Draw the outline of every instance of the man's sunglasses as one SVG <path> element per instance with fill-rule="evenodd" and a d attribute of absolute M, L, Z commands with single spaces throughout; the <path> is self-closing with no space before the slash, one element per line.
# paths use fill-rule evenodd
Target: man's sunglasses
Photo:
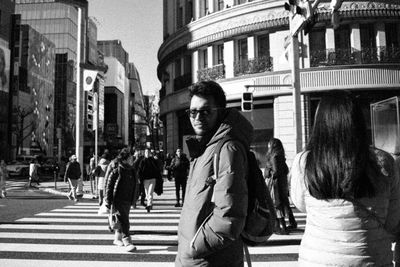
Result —
<path fill-rule="evenodd" d="M 200 110 L 194 109 L 188 109 L 184 111 L 191 117 L 194 118 L 196 118 L 198 114 L 203 117 L 206 117 L 211 115 L 214 111 L 223 109 L 225 108 L 206 108 L 204 109 L 198 109 Z"/>

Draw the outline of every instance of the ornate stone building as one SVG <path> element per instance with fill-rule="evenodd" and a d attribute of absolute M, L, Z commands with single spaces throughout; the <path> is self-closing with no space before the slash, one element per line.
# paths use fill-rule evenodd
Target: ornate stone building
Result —
<path fill-rule="evenodd" d="M 254 96 L 254 111 L 243 114 L 252 122 L 256 132 L 252 147 L 260 157 L 265 153 L 267 140 L 273 136 L 279 138 L 283 141 L 289 163 L 295 152 L 292 103 L 292 88 L 264 86 L 261 85 L 291 84 L 291 72 L 285 48 L 285 41 L 289 34 L 289 13 L 283 7 L 284 1 L 270 0 L 173 0 L 164 0 L 164 41 L 159 50 L 158 77 L 162 84 L 160 95 L 160 115 L 164 123 L 166 151 L 170 152 L 179 146 L 184 146 L 183 137 L 193 134 L 188 118 L 183 110 L 189 108 L 188 86 L 200 80 L 211 79 L 220 83 L 226 92 L 229 107 L 240 108 L 241 96 L 246 90 L 246 85 L 259 85 L 250 88 Z M 322 92 L 330 89 L 351 90 L 359 96 L 365 110 L 366 122 L 370 121 L 369 107 L 371 103 L 400 94 L 400 0 L 356 1 L 344 1 L 339 11 L 340 25 L 334 30 L 331 23 L 330 0 L 321 0 L 314 14 L 314 25 L 308 34 L 300 33 L 300 76 L 303 144 L 307 141 L 313 122 L 313 117 Z"/>

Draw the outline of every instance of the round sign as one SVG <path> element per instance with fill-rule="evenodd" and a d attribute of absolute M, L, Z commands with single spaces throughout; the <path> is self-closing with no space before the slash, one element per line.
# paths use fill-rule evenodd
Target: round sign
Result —
<path fill-rule="evenodd" d="M 93 80 L 92 79 L 91 77 L 87 77 L 86 79 L 86 83 L 89 84 L 91 84 Z"/>

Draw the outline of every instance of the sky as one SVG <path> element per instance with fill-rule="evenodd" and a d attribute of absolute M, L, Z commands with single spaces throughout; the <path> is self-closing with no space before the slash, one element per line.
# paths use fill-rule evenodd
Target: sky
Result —
<path fill-rule="evenodd" d="M 98 40 L 113 40 L 117 39 L 121 40 L 122 46 L 129 54 L 129 61 L 134 63 L 139 73 L 144 94 L 151 94 L 160 89 L 161 85 L 157 77 L 157 67 L 158 63 L 157 54 L 159 48 L 163 40 L 163 15 L 162 0 L 89 0 L 89 16 L 96 20 L 98 31 Z"/>

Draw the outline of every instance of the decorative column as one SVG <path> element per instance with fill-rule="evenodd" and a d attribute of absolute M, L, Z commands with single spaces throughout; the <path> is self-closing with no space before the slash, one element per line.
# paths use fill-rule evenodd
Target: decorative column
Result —
<path fill-rule="evenodd" d="M 360 28 L 359 24 L 351 24 L 350 26 L 351 30 L 350 37 L 351 48 L 356 52 L 352 53 L 355 57 L 355 61 L 356 63 L 360 63 L 361 61 L 361 45 L 360 32 Z"/>
<path fill-rule="evenodd" d="M 249 61 L 254 59 L 255 57 L 255 46 L 254 44 L 255 40 L 254 36 L 249 36 L 247 39 L 248 46 L 247 44 L 248 52 L 248 59 Z"/>
<path fill-rule="evenodd" d="M 380 60 L 384 59 L 385 55 L 384 54 L 386 50 L 386 40 L 385 25 L 383 22 L 379 22 L 375 24 L 376 35 L 376 39 L 377 53 L 378 60 Z"/>
<path fill-rule="evenodd" d="M 192 79 L 193 83 L 198 82 L 198 75 L 199 63 L 199 59 L 198 50 L 194 50 L 192 54 Z"/>
<path fill-rule="evenodd" d="M 230 78 L 234 77 L 234 41 L 232 40 L 224 43 L 224 56 L 225 74 L 225 78 Z"/>
<path fill-rule="evenodd" d="M 214 66 L 213 57 L 213 46 L 211 45 L 207 47 L 207 56 L 208 68 L 212 68 Z"/>

